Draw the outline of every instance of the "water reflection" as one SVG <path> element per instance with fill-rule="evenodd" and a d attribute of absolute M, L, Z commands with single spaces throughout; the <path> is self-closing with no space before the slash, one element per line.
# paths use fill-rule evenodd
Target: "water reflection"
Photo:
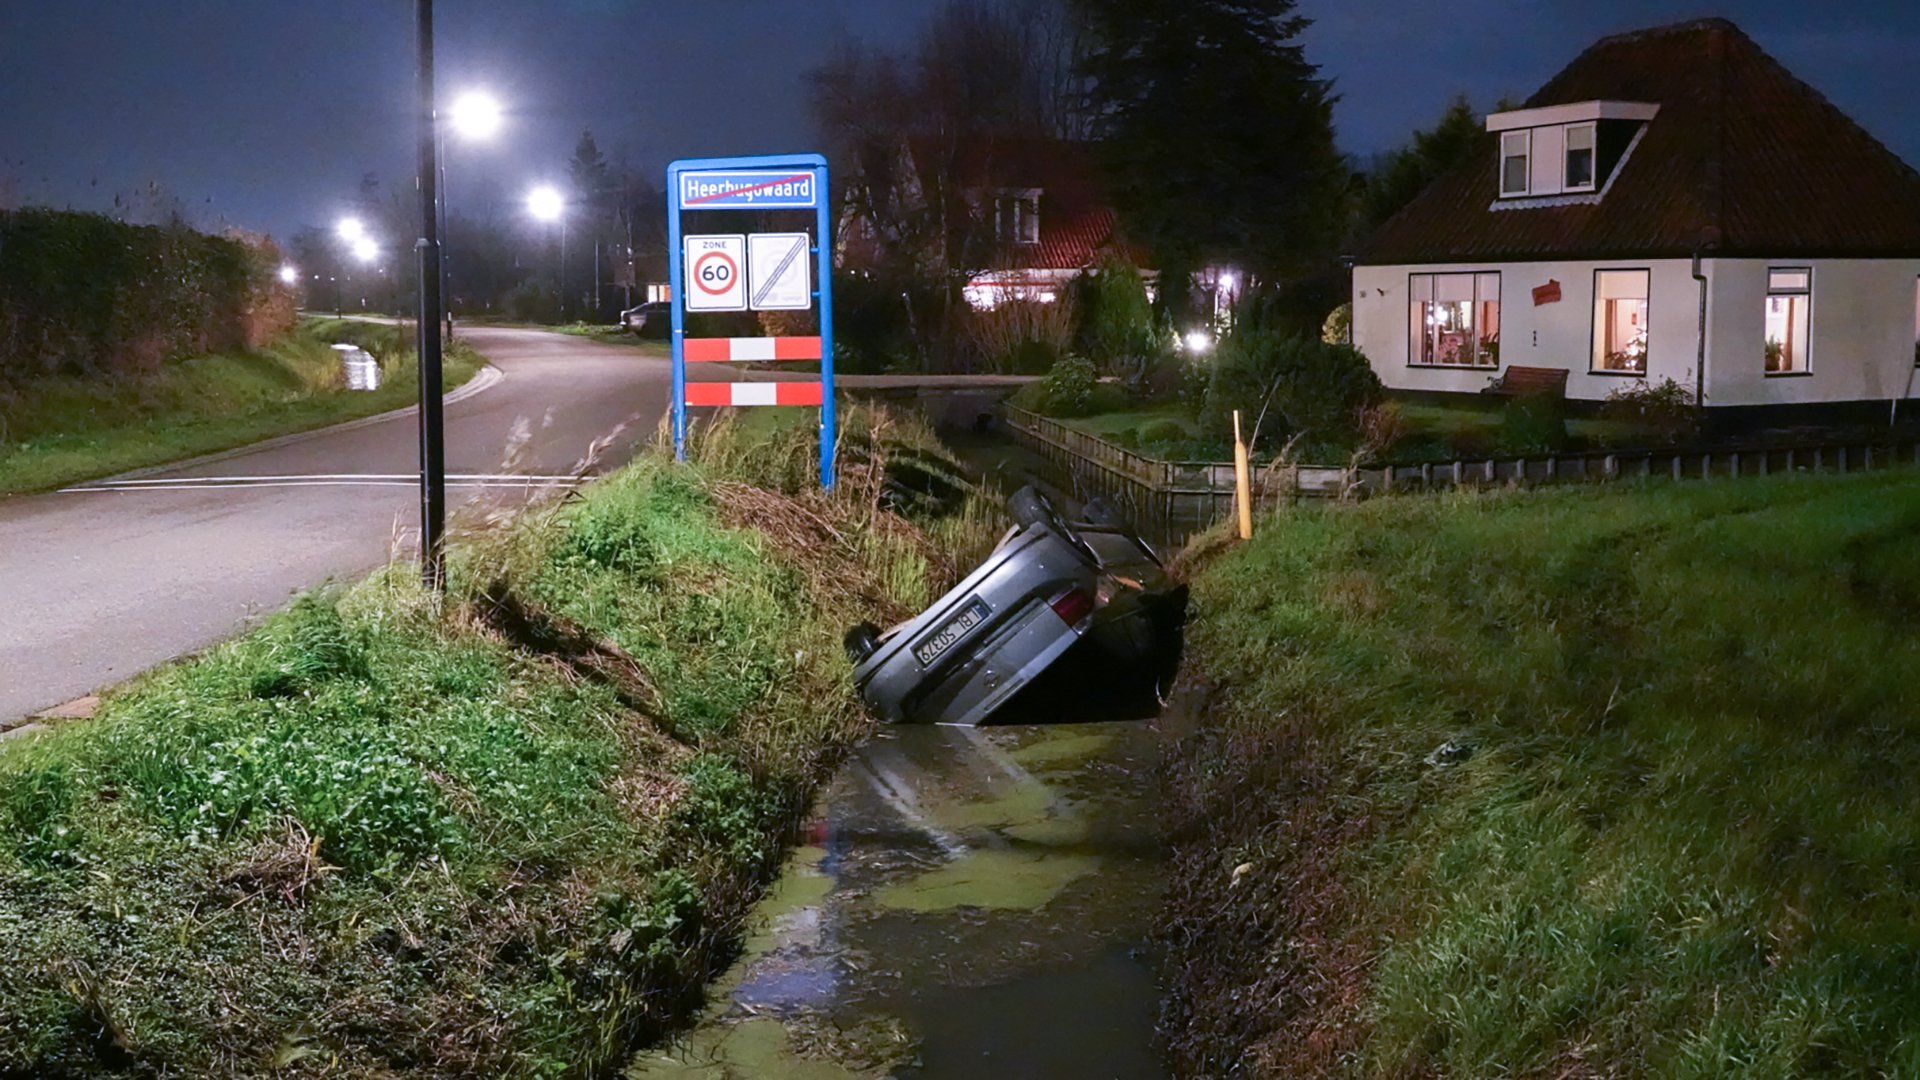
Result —
<path fill-rule="evenodd" d="M 1150 1044 L 1158 994 L 1138 949 L 1159 900 L 1159 856 L 1151 814 L 1155 734 L 1146 723 L 979 728 L 895 728 L 883 732 L 837 775 L 824 796 L 818 821 L 759 913 L 746 956 L 719 988 L 704 1022 L 674 1046 L 636 1059 L 629 1076 L 722 1078 L 973 1077 L 1128 1080 L 1164 1077 Z"/>

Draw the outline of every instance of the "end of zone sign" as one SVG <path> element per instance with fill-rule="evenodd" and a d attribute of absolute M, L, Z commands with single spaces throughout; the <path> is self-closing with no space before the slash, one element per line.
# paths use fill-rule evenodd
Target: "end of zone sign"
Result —
<path fill-rule="evenodd" d="M 813 209 L 818 206 L 819 195 L 814 173 L 806 170 L 708 170 L 679 173 L 678 196 L 679 208 L 683 210 L 742 209 Z"/>

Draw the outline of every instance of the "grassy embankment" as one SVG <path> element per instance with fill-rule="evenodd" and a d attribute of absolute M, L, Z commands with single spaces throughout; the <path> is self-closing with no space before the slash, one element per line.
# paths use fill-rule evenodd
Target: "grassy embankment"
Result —
<path fill-rule="evenodd" d="M 1198 574 L 1190 659 L 1216 686 L 1212 708 L 1171 775 L 1178 848 L 1173 892 L 1176 1060 L 1191 1075 L 1411 1077 L 1712 1077 L 1913 1076 L 1920 1073 L 1920 752 L 1920 476 L 1903 471 L 1842 479 L 1794 477 L 1620 491 L 1565 490 L 1480 497 L 1391 499 L 1269 519 L 1258 538 Z"/>
<path fill-rule="evenodd" d="M 416 402 L 418 377 L 413 349 L 399 347 L 399 332 L 388 325 L 332 319 L 308 319 L 277 343 L 260 352 L 206 356 L 165 365 L 153 372 L 113 378 L 47 378 L 0 394 L 0 495 L 23 494 L 230 448 L 403 407 Z M 358 343 L 381 360 L 382 388 L 369 392 L 345 390 L 334 342 Z M 470 378 L 485 363 L 477 353 L 457 341 L 445 354 L 444 380 L 449 390 Z"/>
<path fill-rule="evenodd" d="M 937 454 L 929 434 L 853 410 L 837 495 L 811 492 L 810 424 L 743 439 L 720 427 L 695 442 L 696 465 L 675 466 L 656 452 L 571 500 L 551 500 L 505 524 L 475 517 L 452 552 L 446 601 L 422 593 L 415 568 L 398 565 L 353 587 L 305 597 L 256 632 L 108 696 L 97 718 L 0 751 L 0 1076 L 577 1077 L 608 1075 L 632 1046 L 698 1004 L 701 983 L 724 965 L 748 901 L 777 866 L 784 835 L 833 756 L 863 732 L 838 634 L 851 620 L 902 618 L 953 579 L 956 553 L 992 544 L 996 525 L 977 499 L 923 527 L 882 509 L 888 454 Z"/>

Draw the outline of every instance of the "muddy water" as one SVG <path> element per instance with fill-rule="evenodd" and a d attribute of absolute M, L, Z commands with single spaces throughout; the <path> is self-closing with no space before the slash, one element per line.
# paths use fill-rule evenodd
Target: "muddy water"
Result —
<path fill-rule="evenodd" d="M 887 729 L 842 769 L 822 798 L 817 822 L 756 917 L 746 954 L 719 987 L 701 1024 L 672 1046 L 637 1057 L 626 1074 L 635 1078 L 846 1080 L 852 1078 L 1046 1080 L 1146 1080 L 1165 1076 L 1151 1044 L 1159 995 L 1141 945 L 1159 903 L 1161 868 L 1154 824 L 1151 772 L 1158 739 L 1145 722 L 964 728 Z M 1040 700 L 1028 707 L 1059 715 Z"/>

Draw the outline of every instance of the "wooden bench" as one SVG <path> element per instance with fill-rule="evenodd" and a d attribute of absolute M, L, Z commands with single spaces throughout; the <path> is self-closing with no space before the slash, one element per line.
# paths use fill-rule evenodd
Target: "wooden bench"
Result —
<path fill-rule="evenodd" d="M 1515 366 L 1507 367 L 1502 375 L 1490 383 L 1481 393 L 1512 397 L 1531 397 L 1535 396 L 1564 399 L 1569 370 Z"/>

